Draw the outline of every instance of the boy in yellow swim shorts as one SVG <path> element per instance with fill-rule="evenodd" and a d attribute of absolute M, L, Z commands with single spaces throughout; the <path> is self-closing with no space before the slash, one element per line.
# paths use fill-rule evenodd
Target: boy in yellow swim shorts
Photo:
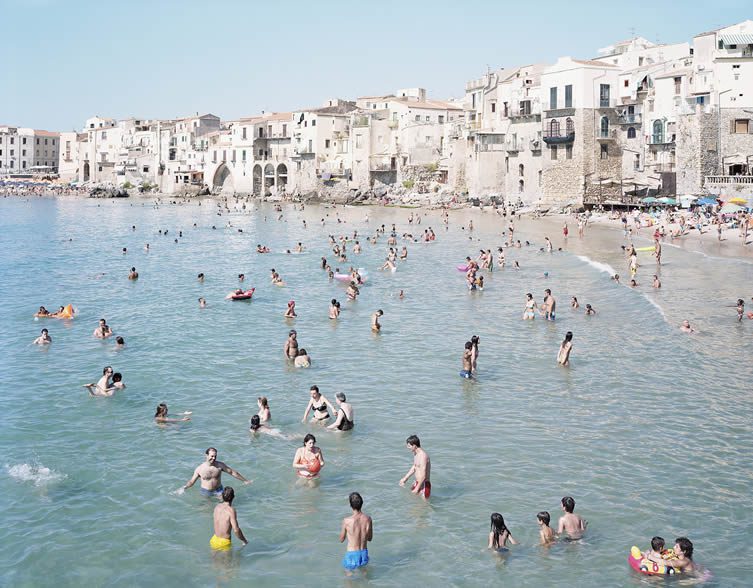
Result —
<path fill-rule="evenodd" d="M 226 551 L 231 549 L 231 529 L 245 546 L 248 542 L 238 524 L 236 510 L 231 506 L 234 499 L 234 489 L 231 487 L 225 487 L 222 492 L 222 496 L 223 502 L 219 504 L 215 507 L 213 515 L 214 525 L 214 534 L 210 540 L 210 546 L 213 550 Z"/>

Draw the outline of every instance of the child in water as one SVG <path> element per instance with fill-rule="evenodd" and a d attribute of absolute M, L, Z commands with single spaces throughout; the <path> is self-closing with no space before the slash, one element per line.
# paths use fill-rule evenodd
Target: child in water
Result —
<path fill-rule="evenodd" d="M 539 530 L 541 545 L 549 545 L 555 541 L 555 537 L 553 529 L 549 526 L 550 520 L 550 516 L 549 512 L 543 511 L 537 514 L 537 522 L 539 526 Z"/>
<path fill-rule="evenodd" d="M 489 539 L 488 548 L 497 551 L 505 550 L 508 539 L 512 545 L 517 545 L 518 543 L 512 536 L 509 530 L 506 526 L 503 517 L 500 513 L 492 513 L 491 518 L 491 527 L 489 535 Z"/>

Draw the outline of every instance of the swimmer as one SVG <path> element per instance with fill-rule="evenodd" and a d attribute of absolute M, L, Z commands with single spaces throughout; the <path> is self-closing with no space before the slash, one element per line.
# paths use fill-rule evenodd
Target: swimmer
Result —
<path fill-rule="evenodd" d="M 93 335 L 94 337 L 102 339 L 109 337 L 113 335 L 111 328 L 107 325 L 106 320 L 103 318 L 99 320 L 99 326 L 94 330 Z"/>
<path fill-rule="evenodd" d="M 245 279 L 245 275 L 244 273 L 240 273 L 239 275 L 238 273 L 238 278 L 239 282 L 243 282 Z"/>
<path fill-rule="evenodd" d="M 634 287 L 633 288 L 638 286 L 638 284 L 635 279 L 631 279 L 630 283 L 630 287 Z"/>
<path fill-rule="evenodd" d="M 401 289 L 399 292 L 398 297 L 400 300 L 404 299 L 405 295 L 403 290 Z"/>
<path fill-rule="evenodd" d="M 206 308 L 207 304 L 205 298 L 201 297 L 198 298 L 199 306 L 201 308 Z"/>
<path fill-rule="evenodd" d="M 488 549 L 499 551 L 507 551 L 506 546 L 508 539 L 512 545 L 517 545 L 518 543 L 512 536 L 509 530 L 506 526 L 502 515 L 496 512 L 491 514 L 491 521 L 489 537 Z"/>
<path fill-rule="evenodd" d="M 113 369 L 110 365 L 103 368 L 103 374 L 97 383 L 91 383 L 82 386 L 87 388 L 90 394 L 96 396 L 112 396 L 112 391 L 114 390 L 111 386 L 111 377 L 113 374 Z"/>
<path fill-rule="evenodd" d="M 334 430 L 347 431 L 353 429 L 354 425 L 354 414 L 352 406 L 349 402 L 347 402 L 345 394 L 341 392 L 337 392 L 336 397 L 339 407 L 336 413 L 336 419 L 334 423 L 330 424 L 327 428 L 329 430 Z"/>
<path fill-rule="evenodd" d="M 313 416 L 310 422 L 322 422 L 330 418 L 328 407 L 331 407 L 333 412 L 336 412 L 335 408 L 320 392 L 318 386 L 314 385 L 310 387 L 310 398 L 303 416 L 300 422 L 305 422 L 310 412 L 313 410 Z"/>
<path fill-rule="evenodd" d="M 619 284 L 620 277 L 619 274 L 614 274 L 610 279 L 616 283 Z"/>
<path fill-rule="evenodd" d="M 200 486 L 200 492 L 203 496 L 210 497 L 221 497 L 223 492 L 223 487 L 221 481 L 221 473 L 226 473 L 241 481 L 245 484 L 251 484 L 252 480 L 248 480 L 235 470 L 224 463 L 217 460 L 217 451 L 214 447 L 210 447 L 205 451 L 206 461 L 195 468 L 194 472 L 191 478 L 179 491 L 181 493 L 194 485 L 197 480 L 201 479 Z"/>
<path fill-rule="evenodd" d="M 737 315 L 737 321 L 741 323 L 744 315 L 744 301 L 743 299 L 739 299 L 738 298 L 736 307 Z"/>
<path fill-rule="evenodd" d="M 129 281 L 130 280 L 134 280 L 138 279 L 139 275 L 135 268 L 136 267 L 132 267 L 128 276 Z"/>
<path fill-rule="evenodd" d="M 337 319 L 340 313 L 340 309 L 339 304 L 336 299 L 332 299 L 331 304 L 329 308 L 329 319 Z"/>
<path fill-rule="evenodd" d="M 311 365 L 311 361 L 305 349 L 301 348 L 298 353 L 294 360 L 294 367 L 309 368 Z"/>
<path fill-rule="evenodd" d="M 396 267 L 392 260 L 388 257 L 385 262 L 380 268 L 380 270 L 390 269 L 391 271 L 395 271 Z"/>
<path fill-rule="evenodd" d="M 321 449 L 315 445 L 316 441 L 315 436 L 309 433 L 304 438 L 303 443 L 303 447 L 297 449 L 293 461 L 293 468 L 297 470 L 297 475 L 301 477 L 310 479 L 318 476 L 321 469 L 325 464 Z"/>
<path fill-rule="evenodd" d="M 560 346 L 557 357 L 557 361 L 559 365 L 565 366 L 569 366 L 569 358 L 572 348 L 572 342 L 573 334 L 570 330 L 566 334 L 564 339 Z"/>
<path fill-rule="evenodd" d="M 579 304 L 577 297 L 573 296 L 571 300 L 571 308 L 576 309 L 578 309 L 580 305 Z"/>
<path fill-rule="evenodd" d="M 47 310 L 44 306 L 40 306 L 38 311 L 33 316 L 36 318 L 42 318 L 53 317 L 54 315 Z"/>
<path fill-rule="evenodd" d="M 359 493 L 354 492 L 349 495 L 349 503 L 352 510 L 352 515 L 343 519 L 339 539 L 342 544 L 347 538 L 347 551 L 341 563 L 346 570 L 349 576 L 353 570 L 368 565 L 369 561 L 367 543 L 373 539 L 373 526 L 371 517 L 362 512 L 363 500 Z"/>
<path fill-rule="evenodd" d="M 696 333 L 696 330 L 692 328 L 688 320 L 684 320 L 680 328 L 681 331 L 689 334 Z"/>
<path fill-rule="evenodd" d="M 122 390 L 126 388 L 125 382 L 122 382 L 122 374 L 118 372 L 112 373 L 112 386 L 111 390 Z"/>
<path fill-rule="evenodd" d="M 661 282 L 657 276 L 658 275 L 653 275 L 653 279 L 652 286 L 654 288 L 661 288 Z"/>
<path fill-rule="evenodd" d="M 417 435 L 412 435 L 406 439 L 406 447 L 413 453 L 414 457 L 413 465 L 399 483 L 401 487 L 405 485 L 405 483 L 411 476 L 415 477 L 414 483 L 411 488 L 412 494 L 420 494 L 425 500 L 429 499 L 431 491 L 430 472 L 431 468 L 430 459 L 425 450 L 421 448 L 420 440 Z"/>
<path fill-rule="evenodd" d="M 297 333 L 294 329 L 289 331 L 289 336 L 284 345 L 284 353 L 287 359 L 294 360 L 298 355 L 298 348 Z"/>
<path fill-rule="evenodd" d="M 553 529 L 549 526 L 550 520 L 550 516 L 549 512 L 544 511 L 537 513 L 537 523 L 539 527 L 540 545 L 549 545 L 555 541 L 555 535 Z"/>
<path fill-rule="evenodd" d="M 553 321 L 555 320 L 556 302 L 555 298 L 552 295 L 550 289 L 545 289 L 544 294 L 545 292 L 544 300 L 542 304 L 542 309 L 544 313 L 546 320 Z"/>
<path fill-rule="evenodd" d="M 472 377 L 473 365 L 473 344 L 471 341 L 467 341 L 464 347 L 464 351 L 462 357 L 462 369 L 460 372 L 460 376 L 469 379 Z"/>
<path fill-rule="evenodd" d="M 356 285 L 354 281 L 351 281 L 346 291 L 346 294 L 349 300 L 355 301 L 360 292 Z"/>
<path fill-rule="evenodd" d="M 687 572 L 695 571 L 695 565 L 692 558 L 694 549 L 691 541 L 685 537 L 680 537 L 675 540 L 673 551 L 676 557 L 676 559 L 664 560 L 665 565 L 670 566 L 675 569 L 678 569 Z"/>
<path fill-rule="evenodd" d="M 587 521 L 573 512 L 575 507 L 575 502 L 572 497 L 566 496 L 561 499 L 562 510 L 566 513 L 559 519 L 557 534 L 560 535 L 567 534 L 572 539 L 580 539 L 586 530 L 587 525 Z"/>
<path fill-rule="evenodd" d="M 596 311 L 592 308 L 591 304 L 586 304 L 585 311 L 585 315 L 588 316 L 595 315 L 596 313 Z"/>
<path fill-rule="evenodd" d="M 160 403 L 157 407 L 156 412 L 154 418 L 155 422 L 159 424 L 172 424 L 177 423 L 186 422 L 191 420 L 189 416 L 184 416 L 183 418 L 177 419 L 168 418 L 168 407 L 166 403 Z"/>
<path fill-rule="evenodd" d="M 49 334 L 48 329 L 44 328 L 41 332 L 40 336 L 36 338 L 33 342 L 34 345 L 44 345 L 51 344 L 52 340 Z"/>
<path fill-rule="evenodd" d="M 471 352 L 472 350 L 471 359 L 472 373 L 476 373 L 477 369 L 477 361 L 479 352 L 478 347 L 480 340 L 479 336 L 475 335 L 470 340 L 472 347 Z"/>
<path fill-rule="evenodd" d="M 371 330 L 377 333 L 381 331 L 381 325 L 378 319 L 383 316 L 384 312 L 380 309 L 372 314 L 371 321 Z"/>
<path fill-rule="evenodd" d="M 228 487 L 223 489 L 219 492 L 222 502 L 215 507 L 213 515 L 214 534 L 210 540 L 210 546 L 213 550 L 220 551 L 229 551 L 231 548 L 231 529 L 245 546 L 248 543 L 237 521 L 237 513 L 232 504 L 235 495 L 233 487 Z"/>
<path fill-rule="evenodd" d="M 197 277 L 199 283 L 203 283 L 205 278 L 204 273 L 199 273 Z"/>
<path fill-rule="evenodd" d="M 288 303 L 286 311 L 284 315 L 285 318 L 293 318 L 297 317 L 297 315 L 295 311 L 295 301 L 291 299 Z"/>
<path fill-rule="evenodd" d="M 271 420 L 271 412 L 269 406 L 267 397 L 263 396 L 257 397 L 257 404 L 259 408 L 257 415 L 262 423 Z"/>
<path fill-rule="evenodd" d="M 521 268 L 518 261 L 516 261 L 518 260 L 514 261 L 513 268 L 517 270 L 520 270 Z"/>
<path fill-rule="evenodd" d="M 662 552 L 665 551 L 665 541 L 662 537 L 656 536 L 651 539 L 651 549 L 643 553 L 643 557 L 651 561 L 659 564 L 663 564 L 663 559 Z"/>
<path fill-rule="evenodd" d="M 115 341 L 116 343 L 115 345 L 116 349 L 123 349 L 125 346 L 125 342 L 123 337 L 122 336 L 118 336 Z"/>

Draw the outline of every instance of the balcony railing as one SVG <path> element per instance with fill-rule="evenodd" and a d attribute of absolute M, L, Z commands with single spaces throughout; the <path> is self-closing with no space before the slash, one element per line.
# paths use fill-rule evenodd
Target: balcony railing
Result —
<path fill-rule="evenodd" d="M 544 130 L 543 140 L 548 144 L 561 144 L 574 142 L 575 137 L 575 130 L 568 131 L 563 131 L 548 129 Z"/>
<path fill-rule="evenodd" d="M 618 124 L 641 124 L 642 120 L 642 116 L 641 113 L 634 113 L 632 114 L 621 114 L 618 118 Z"/>
<path fill-rule="evenodd" d="M 665 135 L 659 135 L 653 134 L 649 136 L 649 144 L 654 145 L 670 145 L 675 143 L 675 134 Z"/>
<path fill-rule="evenodd" d="M 617 129 L 599 129 L 597 132 L 597 139 L 602 140 L 617 140 Z"/>
<path fill-rule="evenodd" d="M 725 175 L 719 176 L 705 176 L 705 185 L 728 185 L 733 184 L 744 185 L 753 185 L 753 175 L 746 176 L 742 175 L 733 176 Z"/>

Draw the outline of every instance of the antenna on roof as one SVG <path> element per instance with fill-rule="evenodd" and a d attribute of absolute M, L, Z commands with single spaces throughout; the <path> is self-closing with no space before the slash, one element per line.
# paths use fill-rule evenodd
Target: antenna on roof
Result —
<path fill-rule="evenodd" d="M 636 31 L 635 27 L 631 27 L 629 30 L 630 34 L 630 38 L 633 39 L 636 37 Z"/>

